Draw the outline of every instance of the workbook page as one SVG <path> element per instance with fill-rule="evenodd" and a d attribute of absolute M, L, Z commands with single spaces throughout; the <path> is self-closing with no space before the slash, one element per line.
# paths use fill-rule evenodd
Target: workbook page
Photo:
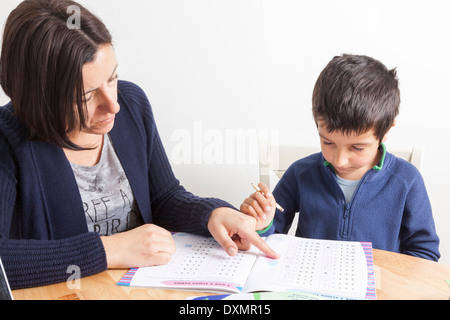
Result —
<path fill-rule="evenodd" d="M 343 296 L 353 298 L 365 298 L 368 284 L 368 270 L 366 258 L 362 244 L 358 242 L 350 242 L 307 239 L 278 234 L 274 234 L 265 239 L 267 244 L 282 256 L 277 260 L 270 259 L 262 255 L 259 256 L 255 264 L 244 288 L 244 292 L 263 291 L 299 290 L 333 296 Z"/>
<path fill-rule="evenodd" d="M 122 280 L 121 285 L 164 288 L 169 289 L 169 288 L 181 290 L 196 290 L 210 292 L 225 292 L 240 293 L 250 271 L 258 255 L 258 249 L 253 249 L 248 252 L 239 252 L 236 256 L 232 257 L 228 256 L 224 249 L 212 238 L 207 238 L 184 233 L 177 233 L 173 235 L 176 245 L 176 251 L 168 265 L 140 268 L 131 271 L 130 280 L 126 285 Z"/>

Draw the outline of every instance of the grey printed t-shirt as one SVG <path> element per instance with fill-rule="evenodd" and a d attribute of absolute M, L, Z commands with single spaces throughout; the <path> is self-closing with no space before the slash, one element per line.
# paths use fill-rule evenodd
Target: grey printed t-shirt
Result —
<path fill-rule="evenodd" d="M 143 224 L 141 215 L 135 201 L 131 187 L 111 142 L 108 134 L 105 134 L 100 162 L 96 165 L 91 167 L 83 166 L 71 163 L 72 168 L 76 179 L 83 203 L 88 229 L 91 232 L 97 232 L 102 236 L 107 236 L 132 229 Z"/>

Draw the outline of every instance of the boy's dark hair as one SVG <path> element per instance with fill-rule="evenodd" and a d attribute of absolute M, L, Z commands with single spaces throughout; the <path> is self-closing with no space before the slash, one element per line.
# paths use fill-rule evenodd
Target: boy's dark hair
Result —
<path fill-rule="evenodd" d="M 400 98 L 400 93 L 395 69 L 389 70 L 379 61 L 366 56 L 350 55 L 347 54 L 333 58 L 321 73 L 314 87 L 312 102 L 314 119 L 317 123 L 322 120 L 329 132 L 339 131 L 348 134 L 352 133 L 361 134 L 373 129 L 377 139 L 381 142 L 388 130 L 392 127 L 399 112 Z"/>
<path fill-rule="evenodd" d="M 73 144 L 67 136 L 68 132 L 85 127 L 85 119 L 87 115 L 86 105 L 83 101 L 84 91 L 82 69 L 83 65 L 94 60 L 99 44 L 112 44 L 112 37 L 103 23 L 96 17 L 82 6 L 75 2 L 67 0 L 26 0 L 21 3 L 10 14 L 5 25 L 0 62 L 0 82 L 4 91 L 11 99 L 15 114 L 27 128 L 31 139 L 52 143 L 64 148 L 75 150 L 82 150 L 79 146 Z M 74 12 L 68 11 L 69 6 L 75 6 L 80 9 L 80 28 L 69 28 L 69 23 Z"/>

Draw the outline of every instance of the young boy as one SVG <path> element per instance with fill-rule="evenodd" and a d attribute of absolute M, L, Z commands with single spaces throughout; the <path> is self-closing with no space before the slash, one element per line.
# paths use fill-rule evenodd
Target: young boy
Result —
<path fill-rule="evenodd" d="M 255 192 L 241 204 L 241 211 L 256 217 L 263 236 L 276 232 L 286 234 L 292 223 L 295 213 L 299 211 L 299 220 L 295 236 L 310 238 L 356 241 L 371 241 L 374 248 L 403 253 L 437 261 L 440 256 L 438 249 L 439 239 L 436 233 L 430 202 L 420 173 L 413 165 L 387 152 L 384 143 L 399 111 L 400 95 L 395 70 L 388 70 L 381 62 L 366 56 L 343 55 L 332 59 L 319 76 L 313 92 L 313 114 L 320 138 L 322 152 L 297 161 L 290 166 L 277 185 L 272 194 L 266 185 L 259 183 L 263 194 Z M 285 210 L 276 212 L 275 203 L 279 203 Z"/>

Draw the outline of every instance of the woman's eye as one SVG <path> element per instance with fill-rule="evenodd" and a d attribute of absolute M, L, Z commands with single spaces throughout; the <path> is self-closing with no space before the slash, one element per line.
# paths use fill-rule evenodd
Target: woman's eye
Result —
<path fill-rule="evenodd" d="M 115 75 L 113 78 L 109 79 L 109 81 L 110 83 L 116 81 L 118 79 L 118 75 Z"/>
<path fill-rule="evenodd" d="M 85 97 L 83 101 L 85 103 L 90 102 L 88 101 L 92 100 L 92 95 L 88 96 L 90 97 Z"/>

